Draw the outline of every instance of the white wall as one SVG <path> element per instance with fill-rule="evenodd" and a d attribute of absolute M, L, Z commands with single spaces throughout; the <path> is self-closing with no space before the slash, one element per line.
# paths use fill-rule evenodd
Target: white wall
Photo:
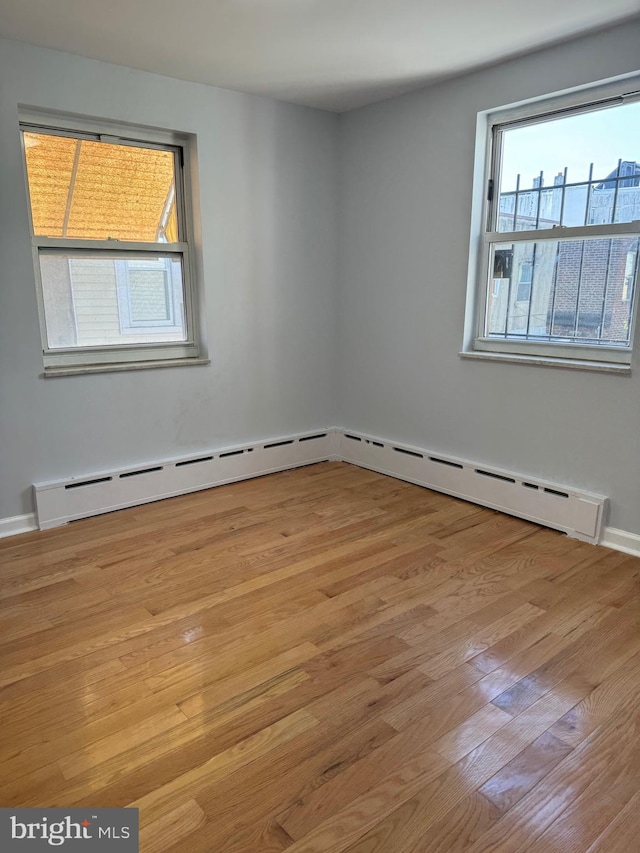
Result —
<path fill-rule="evenodd" d="M 339 329 L 340 421 L 352 428 L 609 495 L 612 526 L 640 533 L 640 359 L 637 351 L 631 377 L 461 359 L 467 272 L 475 134 L 478 112 L 640 69 L 640 22 L 632 23 L 344 115 L 341 119 L 341 200 Z M 638 151 L 620 153 L 636 159 Z"/>
<path fill-rule="evenodd" d="M 0 519 L 31 512 L 31 483 L 332 424 L 334 420 L 333 355 L 336 349 L 336 154 L 338 118 L 331 114 L 140 72 L 0 39 Z M 18 125 L 18 104 L 197 133 L 201 221 L 201 253 L 205 339 L 211 365 L 42 380 L 42 358 Z"/>

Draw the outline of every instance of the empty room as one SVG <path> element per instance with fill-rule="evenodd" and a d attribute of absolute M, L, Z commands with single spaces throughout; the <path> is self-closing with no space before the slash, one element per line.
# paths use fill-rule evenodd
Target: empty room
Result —
<path fill-rule="evenodd" d="M 628 853 L 638 846 L 640 811 L 640 10 L 639 0 L 427 3 L 423 0 L 230 0 L 182 3 L 0 0 L 0 849 L 185 853 Z"/>

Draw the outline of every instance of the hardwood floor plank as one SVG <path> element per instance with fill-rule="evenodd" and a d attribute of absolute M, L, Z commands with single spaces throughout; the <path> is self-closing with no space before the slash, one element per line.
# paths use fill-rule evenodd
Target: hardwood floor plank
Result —
<path fill-rule="evenodd" d="M 637 845 L 640 828 L 640 791 L 632 796 L 600 835 L 588 849 L 585 853 L 627 853 Z"/>
<path fill-rule="evenodd" d="M 576 746 L 602 723 L 613 717 L 617 710 L 630 701 L 635 701 L 640 689 L 640 655 L 637 654 L 606 678 L 581 702 L 559 720 L 550 730 L 553 734 L 571 746 Z"/>
<path fill-rule="evenodd" d="M 128 728 L 120 728 L 116 734 L 105 737 L 91 743 L 84 744 L 74 752 L 66 755 L 58 759 L 58 764 L 66 780 L 72 779 L 87 770 L 100 764 L 111 757 L 127 751 L 132 748 L 143 748 L 146 741 L 151 739 L 160 733 L 169 731 L 179 726 L 185 719 L 185 715 L 176 707 L 170 707 L 157 713 L 144 718 L 141 722 Z"/>
<path fill-rule="evenodd" d="M 422 671 L 434 678 L 440 677 L 453 669 L 458 665 L 474 658 L 483 651 L 518 630 L 544 613 L 541 609 L 529 604 L 525 604 L 487 626 L 468 633 L 464 639 L 452 645 L 435 657 L 421 666 Z"/>
<path fill-rule="evenodd" d="M 141 825 L 139 838 L 140 848 L 147 853 L 160 853 L 179 840 L 190 833 L 201 828 L 206 821 L 206 816 L 195 800 L 190 800 L 182 805 L 169 811 L 162 817 L 154 821 Z"/>
<path fill-rule="evenodd" d="M 433 748 L 453 764 L 457 762 L 512 719 L 510 715 L 490 704 L 470 716 L 464 721 L 441 737 L 433 744 Z"/>
<path fill-rule="evenodd" d="M 391 850 L 395 853 L 421 853 L 461 853 L 480 835 L 493 825 L 500 815 L 499 810 L 479 793 L 476 792 L 463 800 L 446 814 L 444 818 L 430 826 L 421 837 L 412 837 L 405 846 L 400 838 L 403 833 L 403 828 L 413 809 L 413 803 L 409 803 L 403 808 L 394 813 L 392 820 L 380 824 L 347 849 L 347 853 L 384 853 Z"/>
<path fill-rule="evenodd" d="M 479 793 L 492 802 L 502 814 L 507 811 L 541 780 L 557 764 L 571 752 L 571 747 L 556 738 L 547 730 L 513 759 L 505 765 L 479 789 Z"/>

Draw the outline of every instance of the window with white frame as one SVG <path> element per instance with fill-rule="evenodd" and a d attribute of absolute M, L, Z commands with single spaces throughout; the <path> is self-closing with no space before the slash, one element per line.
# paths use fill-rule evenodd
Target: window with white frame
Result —
<path fill-rule="evenodd" d="M 480 274 L 475 303 L 475 331 L 470 351 L 624 365 L 630 362 L 637 302 L 638 263 L 640 235 L 640 103 L 636 92 L 595 97 L 592 93 L 489 115 L 485 183 L 486 192 L 478 267 Z"/>
<path fill-rule="evenodd" d="M 52 121 L 23 118 L 21 125 L 31 220 L 33 250 L 40 311 L 45 373 L 127 366 L 133 363 L 181 363 L 198 357 L 194 293 L 189 251 L 190 223 L 185 151 L 189 140 L 173 135 L 106 126 L 94 127 L 83 121 Z"/>

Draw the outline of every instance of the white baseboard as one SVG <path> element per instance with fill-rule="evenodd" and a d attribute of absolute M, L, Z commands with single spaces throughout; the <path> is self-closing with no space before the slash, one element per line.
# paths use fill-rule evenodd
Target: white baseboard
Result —
<path fill-rule="evenodd" d="M 607 498 L 452 457 L 432 453 L 427 450 L 333 427 L 310 433 L 285 436 L 247 445 L 216 449 L 193 456 L 142 464 L 138 467 L 73 477 L 67 480 L 33 486 L 38 515 L 31 513 L 0 520 L 0 538 L 59 525 L 71 520 L 249 478 L 325 460 L 344 461 L 521 517 L 565 532 L 571 536 L 640 557 L 640 535 L 602 525 Z"/>
<path fill-rule="evenodd" d="M 143 462 L 137 466 L 82 474 L 64 480 L 37 484 L 33 488 L 39 529 L 48 529 L 74 520 L 193 492 L 327 460 L 335 454 L 335 429 L 324 428 L 315 432 L 274 437 L 256 442 L 205 450 L 196 455 Z"/>
<path fill-rule="evenodd" d="M 380 437 L 342 430 L 339 434 L 338 454 L 345 461 L 404 480 L 564 532 L 571 537 L 594 544 L 598 544 L 607 504 L 606 497 L 526 475 L 431 451 L 423 447 L 401 444 Z"/>
<path fill-rule="evenodd" d="M 603 546 L 635 556 L 640 557 L 640 535 L 619 529 L 606 526 L 599 544 Z"/>
<path fill-rule="evenodd" d="M 29 513 L 22 515 L 0 519 L 0 539 L 19 534 L 33 531 L 38 529 L 35 513 Z"/>

